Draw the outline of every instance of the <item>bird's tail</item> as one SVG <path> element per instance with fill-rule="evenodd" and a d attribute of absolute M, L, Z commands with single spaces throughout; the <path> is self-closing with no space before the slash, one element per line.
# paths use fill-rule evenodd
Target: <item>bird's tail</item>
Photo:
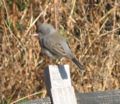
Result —
<path fill-rule="evenodd" d="M 77 65 L 80 70 L 84 70 L 84 68 L 82 64 L 75 58 L 72 58 L 72 61 Z"/>

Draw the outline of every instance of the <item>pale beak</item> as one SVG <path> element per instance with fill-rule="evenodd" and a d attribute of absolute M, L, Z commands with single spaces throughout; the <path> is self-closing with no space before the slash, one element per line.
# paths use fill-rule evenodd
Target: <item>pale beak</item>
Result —
<path fill-rule="evenodd" d="M 34 33 L 32 36 L 36 38 L 39 38 L 39 34 L 38 33 Z"/>

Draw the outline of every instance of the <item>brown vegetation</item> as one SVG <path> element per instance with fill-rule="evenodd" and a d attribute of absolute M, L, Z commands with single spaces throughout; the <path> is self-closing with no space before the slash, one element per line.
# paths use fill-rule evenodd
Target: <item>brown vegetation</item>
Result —
<path fill-rule="evenodd" d="M 39 19 L 42 22 L 47 22 L 53 24 L 56 28 L 60 30 L 61 34 L 65 36 L 67 39 L 73 52 L 74 52 L 76 56 L 84 65 L 86 69 L 84 76 L 81 76 L 78 71 L 77 68 L 70 60 L 65 59 L 60 63 L 70 64 L 71 73 L 73 86 L 78 91 L 84 92 L 101 91 L 115 89 L 120 89 L 120 0 L 1 0 L 0 3 L 0 96 L 1 102 L 6 100 L 8 103 L 16 100 L 26 96 L 29 99 L 40 97 L 45 97 L 45 87 L 43 79 L 43 71 L 48 64 L 48 58 L 39 55 L 40 49 L 38 42 L 32 35 L 35 31 L 35 21 Z M 39 66 L 36 66 L 39 61 Z"/>

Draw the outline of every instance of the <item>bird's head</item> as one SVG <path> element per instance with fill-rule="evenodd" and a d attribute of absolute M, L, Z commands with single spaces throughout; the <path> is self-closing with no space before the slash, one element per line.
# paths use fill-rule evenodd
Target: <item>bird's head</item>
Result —
<path fill-rule="evenodd" d="M 35 35 L 39 37 L 46 36 L 44 35 L 49 35 L 54 32 L 56 31 L 52 25 L 50 24 L 37 22 L 36 25 L 36 34 Z"/>

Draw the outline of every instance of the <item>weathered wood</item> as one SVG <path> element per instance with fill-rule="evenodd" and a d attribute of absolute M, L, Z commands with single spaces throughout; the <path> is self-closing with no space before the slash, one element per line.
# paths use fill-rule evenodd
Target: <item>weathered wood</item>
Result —
<path fill-rule="evenodd" d="M 92 93 L 94 92 L 88 93 L 79 93 L 75 94 L 77 95 L 77 100 L 78 104 L 120 104 L 120 90 L 114 90 L 112 91 L 104 91 L 96 92 Z"/>
<path fill-rule="evenodd" d="M 66 66 L 62 66 L 62 65 L 58 67 L 59 66 L 54 66 L 50 65 L 45 71 L 45 78 L 46 86 L 48 93 L 48 94 L 52 99 L 52 103 L 49 97 L 42 99 L 33 100 L 26 102 L 20 104 L 76 104 L 76 97 L 77 99 L 77 104 L 120 104 L 120 90 L 106 91 L 97 92 L 85 93 L 77 93 L 75 98 L 74 90 L 71 84 L 70 74 L 69 70 L 69 66 L 65 65 Z"/>
<path fill-rule="evenodd" d="M 50 98 L 51 97 L 45 97 L 47 98 L 39 99 L 31 100 L 24 102 L 16 103 L 19 104 L 52 104 Z"/>
<path fill-rule="evenodd" d="M 76 94 L 77 100 L 77 104 L 120 104 L 120 90 L 114 90 L 110 91 L 104 91 L 98 92 L 84 93 L 78 93 Z M 52 104 L 50 100 L 50 98 L 46 97 L 48 98 L 41 99 L 31 100 L 27 102 L 21 103 L 19 104 Z M 68 102 L 67 104 L 69 104 Z"/>
<path fill-rule="evenodd" d="M 48 93 L 49 97 L 50 96 L 53 103 L 54 104 L 77 104 L 77 103 L 73 87 L 72 88 L 71 81 L 69 67 L 68 65 L 63 65 L 65 66 L 60 65 L 58 66 L 54 65 L 51 65 L 46 69 L 45 73 L 46 85 Z"/>

